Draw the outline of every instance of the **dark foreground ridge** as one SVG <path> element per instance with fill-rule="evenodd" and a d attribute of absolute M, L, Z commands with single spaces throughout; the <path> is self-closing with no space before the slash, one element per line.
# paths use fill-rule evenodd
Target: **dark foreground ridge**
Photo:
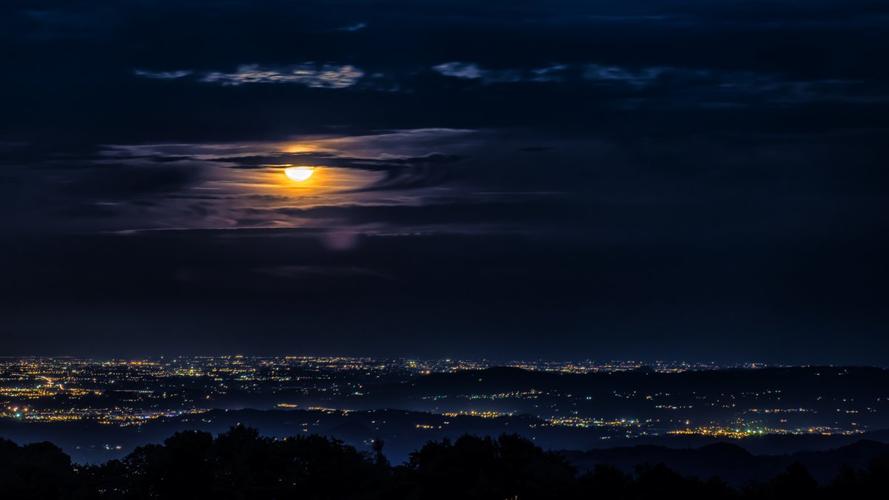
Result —
<path fill-rule="evenodd" d="M 629 472 L 610 465 L 597 464 L 588 470 L 577 469 L 564 455 L 545 451 L 519 435 L 503 435 L 496 439 L 465 436 L 455 440 L 432 441 L 413 453 L 405 464 L 393 467 L 383 455 L 383 442 L 373 442 L 373 452 L 362 452 L 337 440 L 316 436 L 277 439 L 260 436 L 257 430 L 239 425 L 215 437 L 210 433 L 190 431 L 176 433 L 160 445 L 142 446 L 121 460 L 113 460 L 101 465 L 81 466 L 72 464 L 71 458 L 50 442 L 20 446 L 8 440 L 0 440 L 0 490 L 5 498 L 76 499 L 96 498 L 133 499 L 269 499 L 290 498 L 313 499 L 647 499 L 675 498 L 696 499 L 761 499 L 796 498 L 819 499 L 876 498 L 889 487 L 889 455 L 884 448 L 864 467 L 843 467 L 834 479 L 820 484 L 801 463 L 791 463 L 782 473 L 768 480 L 733 487 L 718 477 L 700 479 L 679 474 L 663 463 L 641 463 Z M 750 457 L 738 456 L 740 468 Z M 861 445 L 850 449 L 860 455 Z"/>

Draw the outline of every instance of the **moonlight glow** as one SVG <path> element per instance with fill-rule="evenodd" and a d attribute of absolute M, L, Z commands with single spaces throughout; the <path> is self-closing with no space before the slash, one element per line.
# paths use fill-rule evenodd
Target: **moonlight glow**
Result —
<path fill-rule="evenodd" d="M 290 179 L 297 182 L 301 182 L 306 180 L 310 178 L 314 173 L 314 167 L 297 166 L 295 167 L 289 167 L 284 170 L 285 175 Z"/>

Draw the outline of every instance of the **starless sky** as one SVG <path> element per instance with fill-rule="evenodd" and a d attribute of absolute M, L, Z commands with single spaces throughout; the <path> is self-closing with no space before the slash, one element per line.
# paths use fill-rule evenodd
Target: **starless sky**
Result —
<path fill-rule="evenodd" d="M 0 277 L 0 354 L 327 353 L 436 356 L 754 360 L 781 362 L 889 363 L 889 198 L 889 64 L 889 3 L 869 0 L 748 1 L 734 0 L 361 1 L 13 0 L 0 4 Z M 283 174 L 288 166 L 311 166 L 311 177 L 298 183 Z"/>

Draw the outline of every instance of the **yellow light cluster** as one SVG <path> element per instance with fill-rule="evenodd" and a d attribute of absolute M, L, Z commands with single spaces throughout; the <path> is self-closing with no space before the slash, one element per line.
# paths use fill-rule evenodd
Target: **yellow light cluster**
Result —
<path fill-rule="evenodd" d="M 472 410 L 462 410 L 464 411 L 452 412 L 445 412 L 441 414 L 449 417 L 468 416 L 486 418 L 490 419 L 508 416 L 512 416 L 513 412 L 484 411 Z"/>
<path fill-rule="evenodd" d="M 572 416 L 570 417 L 558 417 L 547 419 L 547 424 L 551 426 L 577 427 L 581 428 L 594 427 L 636 427 L 640 425 L 639 419 L 623 419 L 607 420 L 587 418 Z"/>
<path fill-rule="evenodd" d="M 679 429 L 667 432 L 668 434 L 679 435 L 695 435 L 713 437 L 723 437 L 733 439 L 742 439 L 770 434 L 787 435 L 820 435 L 824 436 L 837 435 L 853 435 L 860 434 L 864 431 L 858 430 L 846 430 L 829 427 L 811 427 L 805 428 L 783 429 L 763 427 L 749 428 L 731 428 L 715 426 L 702 426 L 700 427 Z"/>

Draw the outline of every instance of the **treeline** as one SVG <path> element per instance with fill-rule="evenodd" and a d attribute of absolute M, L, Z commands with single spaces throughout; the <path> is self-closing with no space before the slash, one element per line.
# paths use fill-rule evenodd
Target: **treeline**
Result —
<path fill-rule="evenodd" d="M 819 485 L 802 466 L 796 465 L 769 481 L 735 490 L 717 478 L 705 480 L 683 477 L 663 465 L 641 465 L 630 475 L 610 466 L 599 466 L 590 472 L 578 473 L 562 456 L 541 449 L 525 438 L 507 434 L 496 439 L 465 436 L 453 441 L 430 442 L 413 454 L 405 465 L 393 466 L 384 457 L 382 443 L 374 443 L 372 452 L 361 452 L 338 441 L 318 436 L 275 439 L 260 436 L 256 430 L 239 426 L 216 437 L 204 432 L 179 432 L 161 444 L 140 447 L 123 459 L 92 466 L 77 466 L 57 447 L 47 442 L 22 446 L 0 439 L 0 497 L 14 499 L 304 499 L 609 499 L 776 499 L 799 498 L 816 499 L 883 498 L 889 486 L 889 457 L 875 461 L 867 470 L 846 470 L 829 484 Z"/>

